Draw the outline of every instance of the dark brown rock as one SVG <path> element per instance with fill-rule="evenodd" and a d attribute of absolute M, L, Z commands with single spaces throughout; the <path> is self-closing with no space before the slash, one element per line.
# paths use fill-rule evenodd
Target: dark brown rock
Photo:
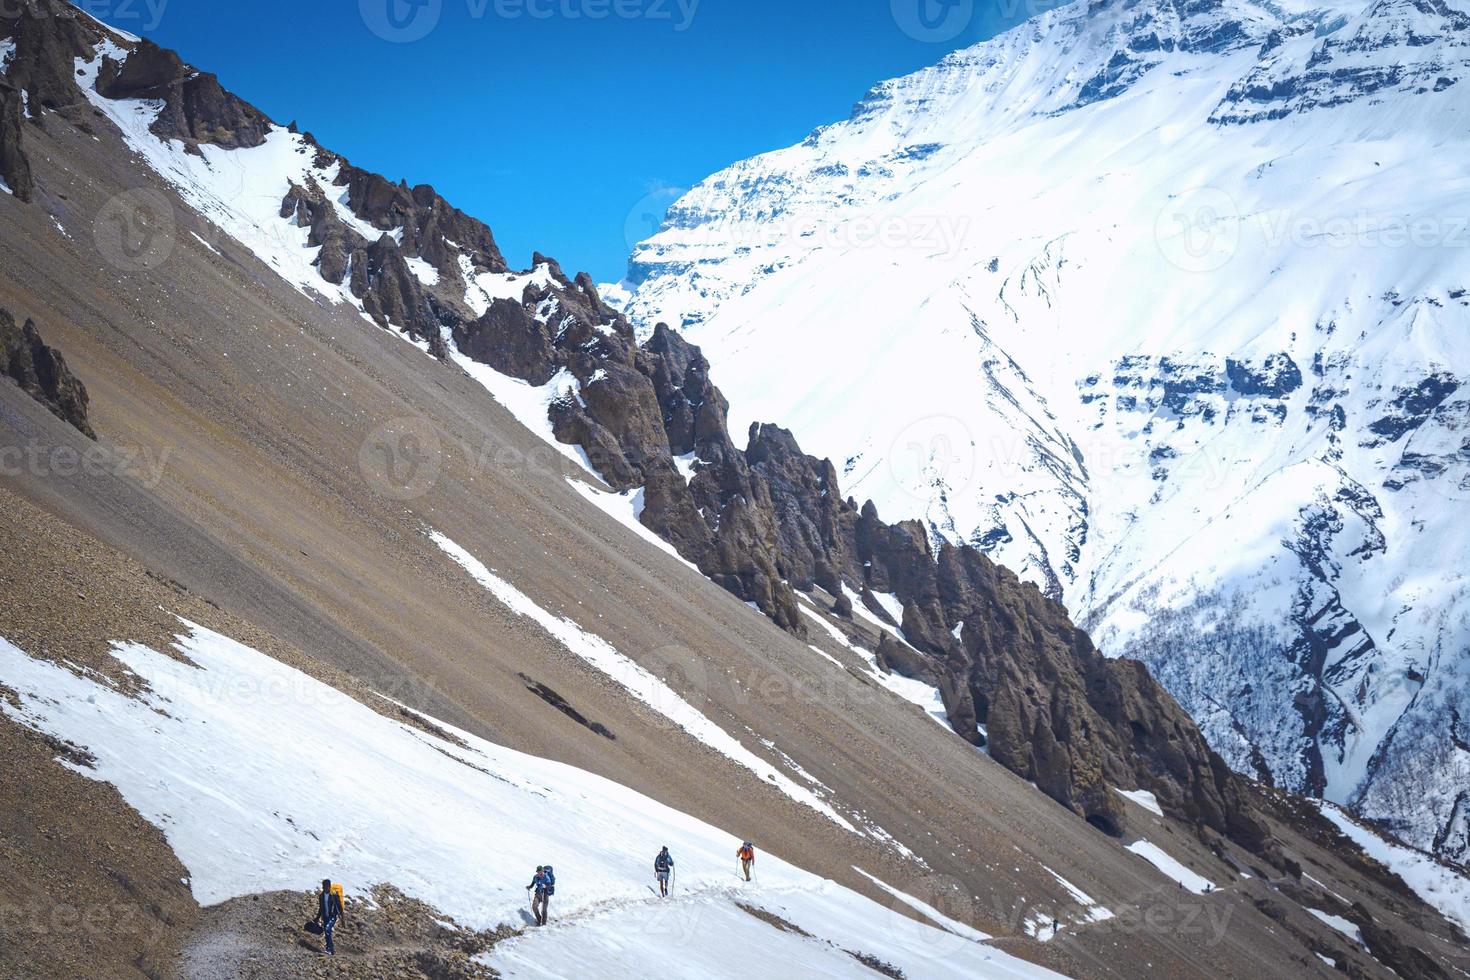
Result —
<path fill-rule="evenodd" d="M 477 361 L 488 364 L 498 371 L 537 386 L 546 384 L 558 370 L 557 357 L 546 324 L 536 319 L 520 302 L 497 298 L 481 318 L 456 331 L 456 343 L 461 351 Z"/>
<path fill-rule="evenodd" d="M 361 300 L 367 313 L 382 326 L 394 325 L 403 329 L 413 336 L 429 342 L 432 349 L 440 340 L 439 324 L 418 280 L 408 267 L 396 242 L 385 234 L 377 241 L 354 253 L 351 258 L 351 291 Z"/>
<path fill-rule="evenodd" d="M 24 121 L 22 115 L 22 100 L 19 92 L 4 81 L 0 81 L 0 176 L 18 200 L 28 202 L 32 200 L 35 190 L 35 183 L 29 160 L 24 149 Z"/>
<path fill-rule="evenodd" d="M 94 38 L 98 32 L 76 9 L 60 0 L 16 0 L 0 6 L 0 37 L 9 37 L 16 45 L 8 67 L 7 79 L 16 89 L 27 92 L 31 103 L 31 114 L 38 117 L 40 109 L 63 111 L 87 102 L 76 80 L 75 58 L 95 58 Z"/>
<path fill-rule="evenodd" d="M 61 353 L 43 343 L 33 322 L 28 320 L 19 328 L 8 311 L 0 309 L 0 369 L 36 400 L 47 406 L 52 413 L 72 425 L 89 438 L 96 439 L 87 417 L 88 397 L 85 386 L 70 371 Z"/>
<path fill-rule="evenodd" d="M 1372 956 L 1401 977 L 1412 977 L 1424 980 L 1449 980 L 1449 974 L 1432 958 L 1422 950 L 1407 943 L 1395 932 L 1378 924 L 1362 903 L 1353 903 L 1351 920 L 1357 925 Z"/>
<path fill-rule="evenodd" d="M 143 39 L 121 65 L 108 59 L 98 77 L 97 87 L 100 94 L 111 99 L 148 99 L 163 102 L 163 107 L 151 130 L 162 139 L 179 139 L 189 145 L 209 144 L 228 149 L 255 147 L 263 144 L 272 124 L 266 115 L 224 89 L 215 75 L 198 71 L 185 64 L 176 53 Z"/>

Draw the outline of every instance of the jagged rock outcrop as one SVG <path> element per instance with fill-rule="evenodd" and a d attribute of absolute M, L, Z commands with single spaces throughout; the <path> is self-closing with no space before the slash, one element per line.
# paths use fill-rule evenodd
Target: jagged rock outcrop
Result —
<path fill-rule="evenodd" d="M 0 309 L 0 370 L 35 399 L 45 405 L 53 414 L 67 422 L 91 439 L 97 438 L 86 416 L 89 400 L 85 385 L 72 374 L 60 352 L 44 344 L 33 321 L 28 320 L 20 327 L 8 311 Z"/>
<path fill-rule="evenodd" d="M 76 58 L 91 59 L 95 54 L 94 42 L 99 32 L 94 22 L 61 0 L 17 0 L 0 6 L 0 37 L 12 41 L 16 47 L 6 72 L 7 80 L 17 89 L 27 92 L 32 118 L 39 118 L 41 109 L 61 111 L 86 102 L 77 81 L 74 67 Z"/>
<path fill-rule="evenodd" d="M 872 593 L 893 594 L 903 606 L 902 640 L 883 634 L 875 655 L 886 669 L 939 686 L 952 726 L 964 737 L 988 747 L 991 756 L 1106 832 L 1119 833 L 1124 821 L 1122 802 L 1112 787 L 1137 787 L 1151 790 L 1170 811 L 1227 835 L 1256 852 L 1268 846 L 1264 825 L 1254 814 L 1243 785 L 1207 744 L 1190 718 L 1137 661 L 1106 659 L 1060 605 L 971 547 L 945 545 L 936 556 L 918 523 L 884 524 L 871 503 L 857 511 L 851 501 L 838 502 L 832 464 L 802 455 L 789 433 L 769 425 L 755 428 L 746 456 L 773 489 L 787 571 L 801 564 L 824 578 L 832 575 L 851 587 L 862 594 L 874 615 L 887 618 Z"/>
<path fill-rule="evenodd" d="M 18 200 L 29 202 L 34 197 L 35 183 L 29 159 L 24 148 L 24 123 L 21 97 L 19 92 L 4 81 L 0 79 L 0 177 Z"/>
<path fill-rule="evenodd" d="M 365 311 L 381 326 L 400 325 L 414 335 L 427 340 L 434 350 L 441 342 L 438 321 L 424 295 L 421 284 L 409 268 L 397 243 L 386 234 L 374 242 L 353 252 L 350 262 L 351 274 L 350 287 L 354 295 L 362 300 Z"/>
<path fill-rule="evenodd" d="M 227 92 L 214 74 L 198 71 L 183 63 L 177 54 L 144 38 L 121 64 L 106 58 L 98 75 L 97 92 L 111 99 L 147 99 L 162 102 L 163 108 L 151 130 L 162 139 L 180 139 L 187 145 L 210 144 L 229 149 L 261 146 L 272 123 L 263 113 Z"/>
<path fill-rule="evenodd" d="M 312 179 L 303 185 L 293 183 L 282 201 L 280 216 L 310 230 L 307 245 L 319 248 L 316 264 L 325 281 L 347 286 L 379 326 L 396 326 L 427 343 L 438 357 L 444 354 L 443 328 L 448 327 L 471 355 L 509 374 L 524 377 L 536 375 L 537 353 L 550 339 L 537 341 L 520 305 L 498 301 L 475 324 L 462 315 L 452 315 L 426 290 L 425 281 L 408 265 L 411 258 L 429 263 L 440 278 L 465 285 L 466 275 L 507 271 L 489 228 L 448 205 L 427 184 L 410 190 L 363 172 L 318 147 L 317 166 L 338 171 L 332 193 Z M 371 240 L 360 230 L 364 221 L 380 232 Z M 338 208 L 346 209 L 357 221 L 348 225 Z M 493 351 L 503 362 L 489 360 Z"/>

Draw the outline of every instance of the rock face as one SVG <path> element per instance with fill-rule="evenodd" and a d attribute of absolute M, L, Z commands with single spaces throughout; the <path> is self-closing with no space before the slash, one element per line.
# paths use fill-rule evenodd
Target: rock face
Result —
<path fill-rule="evenodd" d="M 447 204 L 430 186 L 396 185 L 356 167 L 320 147 L 308 134 L 306 144 L 316 149 L 316 166 L 336 173 L 329 187 L 310 180 L 304 185 L 292 184 L 282 200 L 280 216 L 309 231 L 308 246 L 320 248 L 316 264 L 323 279 L 334 284 L 346 284 L 368 315 L 385 328 L 391 324 L 428 343 L 435 355 L 444 354 L 444 330 L 457 331 L 460 341 L 474 345 L 470 331 L 464 327 L 463 309 L 449 313 L 426 288 L 426 278 L 457 283 L 463 288 L 474 275 L 508 271 L 489 227 Z M 484 332 L 498 336 L 496 320 L 485 325 Z M 491 348 L 480 345 L 478 359 L 487 359 Z M 511 356 L 509 344 L 495 346 L 505 356 Z M 426 272 L 415 272 L 409 261 L 418 261 Z M 372 239 L 364 231 L 377 232 Z"/>
<path fill-rule="evenodd" d="M 14 87 L 28 93 L 31 117 L 39 118 L 39 109 L 62 111 L 86 102 L 75 77 L 75 58 L 92 58 L 101 33 L 94 22 L 80 14 L 75 8 L 58 0 L 18 0 L 0 7 L 0 37 L 12 42 L 16 47 L 6 71 L 6 78 Z"/>
<path fill-rule="evenodd" d="M 262 145 L 271 122 L 264 114 L 226 92 L 215 75 L 196 71 L 183 63 L 176 53 L 161 48 L 145 38 L 122 64 L 106 59 L 98 76 L 97 91 L 111 99 L 145 99 L 162 101 L 164 107 L 153 127 L 153 132 L 162 138 L 183 140 L 187 145 L 210 144 L 230 149 Z"/>
<path fill-rule="evenodd" d="M 64 420 L 92 439 L 96 438 L 87 418 L 88 395 L 85 386 L 70 371 L 61 353 L 43 343 L 33 322 L 28 320 L 20 327 L 8 311 L 0 309 L 0 370 L 34 398 L 49 408 L 52 413 Z"/>
<path fill-rule="evenodd" d="M 28 158 L 23 147 L 24 123 L 22 111 L 22 100 L 18 91 L 3 81 L 0 81 L 0 177 L 20 201 L 31 201 L 35 190 L 35 183 Z"/>

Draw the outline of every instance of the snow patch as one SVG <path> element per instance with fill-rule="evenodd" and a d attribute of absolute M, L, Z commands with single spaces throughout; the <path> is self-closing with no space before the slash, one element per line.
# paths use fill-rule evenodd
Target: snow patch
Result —
<path fill-rule="evenodd" d="M 465 303 L 478 317 L 484 315 L 494 300 L 501 299 L 520 301 L 527 286 L 532 285 L 543 289 L 553 282 L 549 264 L 543 263 L 528 273 L 476 273 L 469 257 L 461 253 L 459 260 L 462 274 L 467 284 Z"/>
<path fill-rule="evenodd" d="M 1360 928 L 1345 918 L 1316 909 L 1307 906 L 1306 910 L 1321 921 L 1345 935 L 1359 945 L 1363 945 L 1363 940 Z"/>
<path fill-rule="evenodd" d="M 989 935 L 966 924 L 947 916 L 931 905 L 897 889 L 860 868 L 854 866 L 854 870 L 896 899 L 957 936 L 975 943 L 984 943 L 991 939 Z"/>
<path fill-rule="evenodd" d="M 810 600 L 804 595 L 797 593 L 801 600 L 798 605 L 802 613 L 822 628 L 833 641 L 858 656 L 866 666 L 868 675 L 884 687 L 901 698 L 921 708 L 928 717 L 947 730 L 953 732 L 939 689 L 924 682 L 887 672 L 880 667 L 874 653 L 853 643 L 838 629 L 825 618 L 807 605 Z"/>
<path fill-rule="evenodd" d="M 1204 894 L 1213 890 L 1214 884 L 1191 870 L 1173 858 L 1160 848 L 1146 840 L 1140 840 L 1127 846 L 1128 850 L 1144 859 L 1154 866 L 1159 872 L 1195 894 Z"/>
<path fill-rule="evenodd" d="M 566 399 L 580 399 L 580 387 L 574 376 L 563 368 L 545 384 L 539 387 L 501 373 L 463 354 L 454 342 L 451 334 L 446 330 L 443 337 L 450 360 L 483 387 L 527 429 L 597 480 L 602 479 L 581 447 L 565 444 L 557 440 L 549 416 L 550 406 L 555 402 Z"/>
<path fill-rule="evenodd" d="M 583 497 L 600 510 L 653 546 L 702 576 L 696 565 L 681 556 L 674 546 L 642 524 L 640 518 L 644 505 L 644 490 L 640 488 L 636 491 L 622 494 L 601 491 L 577 479 L 568 478 L 567 483 Z"/>
<path fill-rule="evenodd" d="M 1151 792 L 1143 790 L 1123 790 L 1115 787 L 1114 790 L 1120 795 L 1130 800 L 1141 807 L 1161 817 L 1164 815 L 1155 795 Z"/>

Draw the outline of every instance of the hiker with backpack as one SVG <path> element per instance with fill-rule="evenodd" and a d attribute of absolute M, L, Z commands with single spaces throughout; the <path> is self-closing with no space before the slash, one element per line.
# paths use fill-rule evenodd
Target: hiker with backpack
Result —
<path fill-rule="evenodd" d="M 667 846 L 664 846 L 656 858 L 654 864 L 655 876 L 659 883 L 662 897 L 666 898 L 669 894 L 670 878 L 674 868 L 674 861 Z"/>
<path fill-rule="evenodd" d="M 534 898 L 532 904 L 532 912 L 538 926 L 543 926 L 547 925 L 549 914 L 549 898 L 554 894 L 555 886 L 555 878 L 553 868 L 549 866 L 538 866 L 531 885 L 527 886 L 529 890 L 534 889 Z"/>
<path fill-rule="evenodd" d="M 333 933 L 335 926 L 344 914 L 344 905 L 341 885 L 334 886 L 330 879 L 324 879 L 317 900 L 317 913 L 314 922 L 320 927 L 325 943 L 325 953 L 329 956 L 335 956 Z"/>
<path fill-rule="evenodd" d="M 737 853 L 746 882 L 752 881 L 752 871 L 755 858 L 755 851 L 751 842 L 745 841 Z"/>

